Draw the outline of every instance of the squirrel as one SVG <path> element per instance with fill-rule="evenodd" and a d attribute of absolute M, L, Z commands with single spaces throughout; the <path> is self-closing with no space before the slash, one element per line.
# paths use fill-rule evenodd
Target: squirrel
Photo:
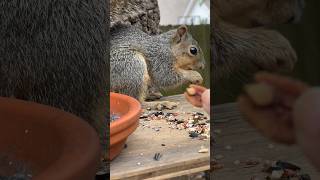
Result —
<path fill-rule="evenodd" d="M 239 0 L 213 0 L 213 5 L 215 13 L 219 15 L 223 20 L 238 26 L 248 28 L 266 26 L 270 26 L 288 23 L 298 23 L 301 19 L 305 5 L 305 0 Z"/>
<path fill-rule="evenodd" d="M 9 97 L 30 101 L 55 107 L 74 114 L 85 120 L 95 128 L 100 128 L 97 123 L 104 120 L 107 113 L 107 86 L 109 82 L 107 69 L 108 65 L 106 49 L 108 45 L 108 30 L 109 26 L 106 20 L 108 16 L 108 5 L 107 1 L 96 0 L 88 1 L 74 1 L 60 0 L 56 1 L 46 0 L 22 0 L 18 1 L 5 1 L 1 3 L 2 10 L 0 12 L 1 19 L 0 24 L 0 96 Z"/>
<path fill-rule="evenodd" d="M 243 28 L 223 21 L 215 12 L 213 15 L 212 24 L 213 30 L 211 43 L 213 59 L 212 63 L 214 72 L 213 81 L 216 85 L 221 79 L 225 79 L 231 76 L 232 74 L 240 71 L 240 69 L 245 69 L 246 73 L 254 72 L 258 70 L 262 70 L 284 72 L 291 71 L 293 68 L 297 60 L 297 55 L 295 51 L 288 40 L 277 31 L 260 28 Z"/>
<path fill-rule="evenodd" d="M 169 31 L 161 34 L 152 36 L 133 26 L 129 25 L 120 25 L 110 29 L 111 38 L 110 57 L 110 69 L 111 91 L 122 93 L 133 97 L 146 104 L 153 102 L 144 102 L 147 95 L 148 87 L 152 86 L 161 89 L 170 89 L 188 83 L 197 84 L 201 84 L 203 79 L 200 73 L 195 70 L 200 69 L 204 69 L 205 63 L 203 53 L 197 42 L 188 31 L 187 27 L 183 25 L 174 30 Z M 160 105 L 170 109 L 178 104 L 171 104 L 168 102 L 162 102 Z M 159 102 L 155 106 L 159 107 Z"/>

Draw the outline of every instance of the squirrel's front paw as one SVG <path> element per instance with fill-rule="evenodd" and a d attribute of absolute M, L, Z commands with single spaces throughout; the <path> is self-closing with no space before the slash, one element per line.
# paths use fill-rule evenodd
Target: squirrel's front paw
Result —
<path fill-rule="evenodd" d="M 200 73 L 196 71 L 190 71 L 185 73 L 185 77 L 188 83 L 199 85 L 203 83 L 203 79 Z"/>
<path fill-rule="evenodd" d="M 189 83 L 198 85 L 202 84 L 203 80 L 203 79 L 200 73 L 196 71 L 190 70 L 179 69 L 178 71 L 182 74 L 182 77 L 185 83 L 183 84 L 187 84 Z"/>
<path fill-rule="evenodd" d="M 159 92 L 148 92 L 148 94 L 146 98 L 144 99 L 147 101 L 153 101 L 161 98 L 164 96 Z"/>

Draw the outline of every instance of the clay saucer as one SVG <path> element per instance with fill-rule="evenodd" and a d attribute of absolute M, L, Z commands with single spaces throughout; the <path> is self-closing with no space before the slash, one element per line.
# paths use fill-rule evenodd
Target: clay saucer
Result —
<path fill-rule="evenodd" d="M 101 145 L 100 147 L 99 138 L 95 130 L 87 123 L 83 120 L 71 114 L 55 108 L 26 101 L 0 97 L 0 161 L 4 161 L 1 157 L 5 156 L 13 161 L 17 161 L 25 163 L 27 169 L 31 170 L 33 180 L 83 180 L 94 179 L 96 171 L 100 161 Z M 4 172 L 14 172 L 15 170 L 10 167 L 10 163 L 6 165 L 2 163 L 0 163 L 0 176 Z M 12 174 L 4 174 L 4 176 L 12 176 Z"/>
<path fill-rule="evenodd" d="M 141 112 L 141 104 L 135 99 L 129 96 L 127 96 L 122 94 L 114 93 L 110 93 L 110 112 L 113 113 L 120 115 L 120 118 L 110 123 L 110 144 L 109 159 L 111 160 L 115 158 L 121 152 L 129 135 L 133 133 L 137 127 L 139 123 L 139 119 Z"/>

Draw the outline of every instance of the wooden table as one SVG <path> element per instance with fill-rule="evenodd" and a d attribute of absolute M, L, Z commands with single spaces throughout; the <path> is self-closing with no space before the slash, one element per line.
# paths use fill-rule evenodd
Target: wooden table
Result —
<path fill-rule="evenodd" d="M 127 148 L 125 148 L 117 158 L 112 161 L 110 169 L 111 179 L 151 179 L 168 179 L 170 178 L 198 172 L 202 172 L 209 169 L 210 153 L 200 153 L 198 152 L 201 146 L 209 148 L 210 144 L 209 140 L 190 139 L 188 132 L 186 130 L 170 129 L 169 126 L 165 120 L 156 120 L 147 122 L 151 127 L 147 128 L 140 125 L 134 133 L 127 139 Z M 200 112 L 204 113 L 203 109 L 196 108 L 186 102 L 182 95 L 178 95 L 165 98 L 161 100 L 167 100 L 180 103 L 176 109 L 172 110 L 164 110 L 164 112 L 178 112 L 182 117 L 186 115 L 182 112 Z M 155 161 L 153 158 L 156 153 L 161 153 L 162 157 L 159 161 Z M 159 131 L 155 131 L 152 127 L 161 127 Z M 144 123 L 144 119 L 140 119 L 140 123 Z"/>
<path fill-rule="evenodd" d="M 260 159 L 263 161 L 268 160 L 272 161 L 281 160 L 293 163 L 301 167 L 303 172 L 309 174 L 313 180 L 320 179 L 320 173 L 313 167 L 312 167 L 297 146 L 286 146 L 273 143 L 263 137 L 245 121 L 242 118 L 234 103 L 229 104 L 220 105 L 213 108 L 214 118 L 214 128 L 216 132 L 214 136 L 215 141 L 213 153 L 215 157 L 224 156 L 219 162 L 224 165 L 224 168 L 213 172 L 213 176 L 214 180 L 249 180 L 252 176 L 256 175 L 262 179 L 268 175 L 262 172 L 262 164 L 249 168 L 243 168 L 243 166 L 236 165 L 233 163 L 237 160 L 244 161 L 252 158 L 256 159 Z"/>

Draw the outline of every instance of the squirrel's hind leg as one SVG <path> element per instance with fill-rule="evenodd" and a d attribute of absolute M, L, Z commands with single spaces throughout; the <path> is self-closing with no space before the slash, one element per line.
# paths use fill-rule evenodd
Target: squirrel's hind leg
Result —
<path fill-rule="evenodd" d="M 113 92 L 124 94 L 132 97 L 140 101 L 141 102 L 143 102 L 145 98 L 148 85 L 147 87 L 146 83 L 145 85 L 144 78 L 134 77 L 136 78 L 128 77 L 123 77 L 123 79 L 121 79 L 121 84 L 118 84 L 118 86 L 114 86 L 111 90 Z M 114 80 L 111 80 L 111 83 L 114 83 Z M 137 71 L 136 73 L 138 73 Z"/>
<path fill-rule="evenodd" d="M 149 83 L 150 83 L 150 77 L 148 73 L 147 65 L 145 57 L 139 52 L 135 50 L 127 50 L 123 51 L 119 50 L 117 51 L 121 51 L 121 56 L 117 57 L 124 57 L 127 59 L 118 59 L 112 62 L 111 67 L 111 91 L 121 93 L 133 97 L 137 99 L 141 102 L 143 102 L 146 96 Z"/>

